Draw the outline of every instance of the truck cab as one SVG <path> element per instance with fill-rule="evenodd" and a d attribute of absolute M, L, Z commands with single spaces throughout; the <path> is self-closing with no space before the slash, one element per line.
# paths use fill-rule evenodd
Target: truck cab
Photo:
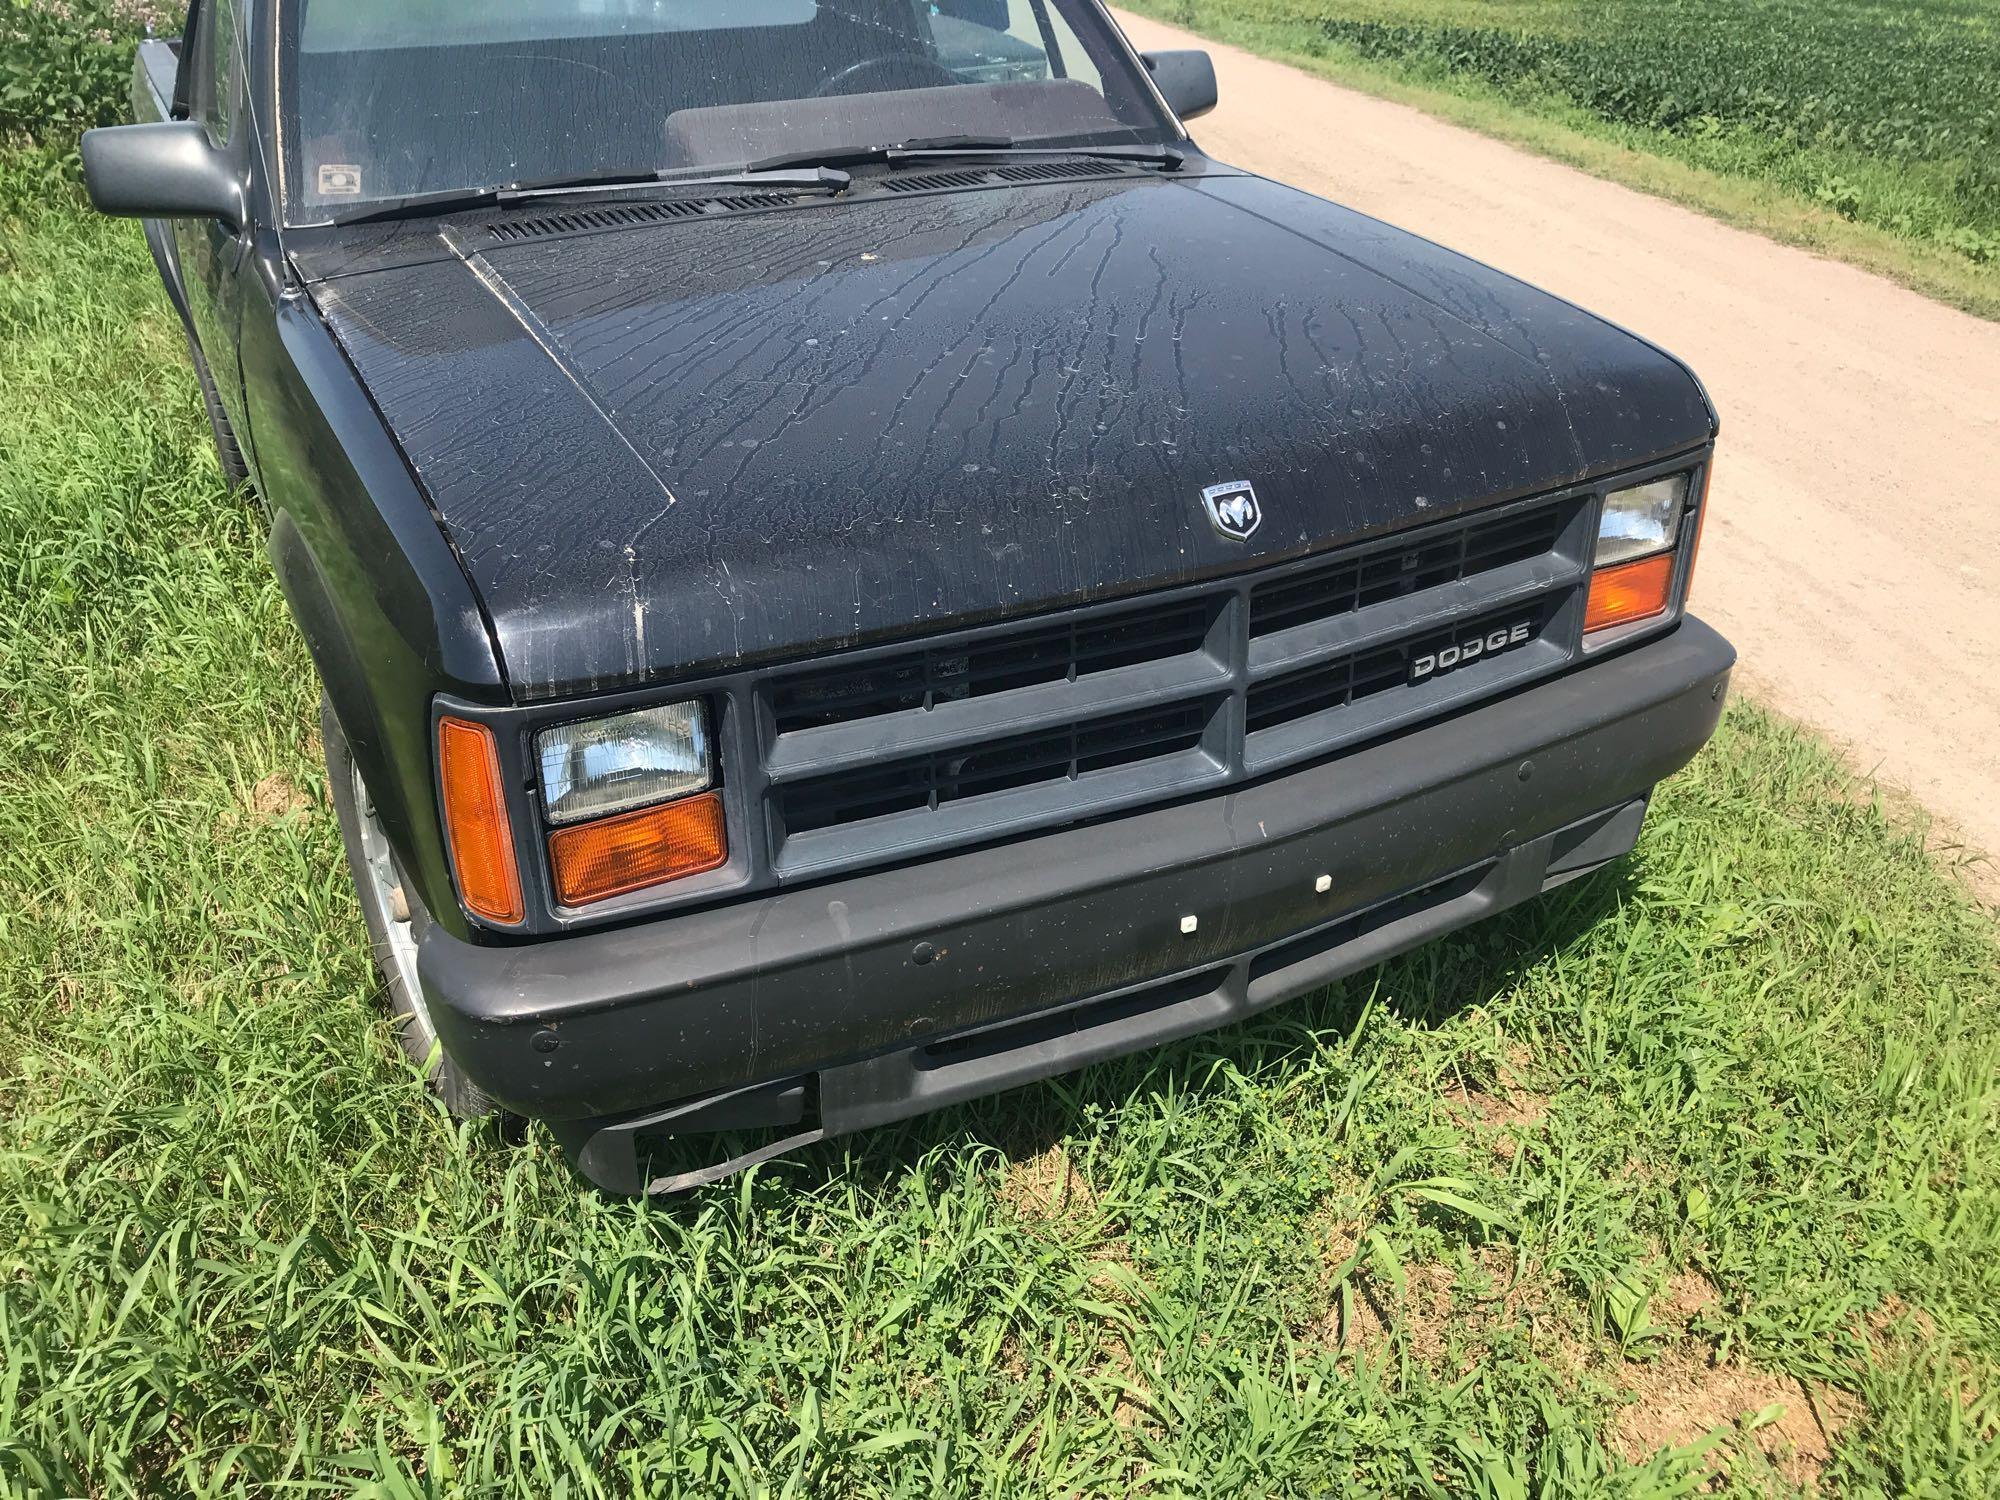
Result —
<path fill-rule="evenodd" d="M 620 1193 L 684 1189 L 786 1150 L 1213 1027 L 1292 998 L 1603 866 L 1633 846 L 1652 787 L 1688 761 L 1717 725 L 1734 653 L 1686 609 L 1718 423 L 1693 373 L 1649 341 L 1443 247 L 1207 156 L 1185 126 L 1217 101 L 1203 54 L 1134 52 L 1097 0 L 539 0 L 532 6 L 197 0 L 186 40 L 140 47 L 133 124 L 85 136 L 86 175 L 100 208 L 141 217 L 203 385 L 224 471 L 267 508 L 272 562 L 320 674 L 330 783 L 397 1035 L 454 1110 L 545 1119 L 590 1180 Z M 677 1169 L 647 1165 L 672 1137 Z"/>

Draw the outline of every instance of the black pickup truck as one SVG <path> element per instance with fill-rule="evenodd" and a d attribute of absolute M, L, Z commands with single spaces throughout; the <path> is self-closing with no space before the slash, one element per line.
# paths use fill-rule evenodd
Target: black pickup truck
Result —
<path fill-rule="evenodd" d="M 1717 421 L 1696 378 L 1662 350 L 1562 301 L 1407 233 L 1206 157 L 1179 123 L 1214 105 L 1215 73 L 1203 53 L 1134 54 L 1097 0 L 402 0 L 196 0 L 187 40 L 141 46 L 133 124 L 85 136 L 87 180 L 101 209 L 140 217 L 190 341 L 224 469 L 268 508 L 271 557 L 322 678 L 328 770 L 363 908 L 404 1042 L 454 1109 L 544 1118 L 590 1179 L 627 1193 L 691 1186 L 806 1141 L 906 1116 L 1232 1021 L 1571 880 L 1632 847 L 1653 785 L 1688 761 L 1716 726 L 1734 653 L 1685 610 Z M 675 1156 L 713 1164 L 654 1176 L 653 1142 L 706 1136 Z"/>

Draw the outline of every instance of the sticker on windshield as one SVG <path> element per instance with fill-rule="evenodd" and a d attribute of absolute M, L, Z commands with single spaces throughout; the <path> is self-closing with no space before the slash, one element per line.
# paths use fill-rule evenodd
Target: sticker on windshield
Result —
<path fill-rule="evenodd" d="M 359 196 L 362 190 L 361 168 L 357 165 L 347 164 L 321 164 L 318 169 L 318 191 L 320 196 Z"/>

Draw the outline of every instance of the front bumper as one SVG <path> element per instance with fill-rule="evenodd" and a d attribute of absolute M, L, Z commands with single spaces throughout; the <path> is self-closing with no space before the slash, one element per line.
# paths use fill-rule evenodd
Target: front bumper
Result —
<path fill-rule="evenodd" d="M 652 922 L 516 947 L 471 946 L 434 927 L 423 938 L 419 969 L 443 1045 L 469 1076 L 511 1110 L 564 1123 L 588 1173 L 607 1186 L 635 1190 L 630 1140 L 649 1125 L 678 1131 L 799 1122 L 816 1092 L 820 1134 L 907 1116 L 1221 1024 L 1309 990 L 1535 894 L 1630 848 L 1651 786 L 1686 763 L 1715 729 L 1735 653 L 1715 631 L 1689 617 L 1665 635 L 1526 690 L 1339 757 L 1221 795 Z"/>

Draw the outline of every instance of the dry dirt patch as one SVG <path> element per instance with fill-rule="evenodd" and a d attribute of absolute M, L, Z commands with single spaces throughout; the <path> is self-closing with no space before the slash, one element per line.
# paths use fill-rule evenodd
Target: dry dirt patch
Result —
<path fill-rule="evenodd" d="M 1540 1129 L 1550 1111 L 1551 1098 L 1520 1085 L 1513 1071 L 1502 1066 L 1494 1092 L 1463 1084 L 1446 1089 L 1443 1098 L 1446 1111 L 1454 1120 L 1470 1125 L 1491 1154 L 1503 1162 L 1513 1160 L 1524 1137 Z"/>
<path fill-rule="evenodd" d="M 1461 1119 L 1472 1119 L 1483 1125 L 1516 1129 L 1531 1129 L 1540 1126 L 1549 1113 L 1550 1101 L 1546 1096 L 1512 1091 L 1498 1095 L 1467 1089 L 1448 1091 L 1445 1097 L 1447 1108 Z"/>
<path fill-rule="evenodd" d="M 1395 1330 L 1403 1331 L 1411 1354 L 1422 1363 L 1436 1364 L 1445 1352 L 1450 1327 L 1458 1315 L 1454 1297 L 1455 1273 L 1445 1265 L 1433 1263 L 1409 1269 L 1404 1287 L 1398 1289 L 1369 1280 L 1352 1283 L 1345 1317 L 1338 1298 L 1327 1322 L 1336 1345 L 1344 1350 L 1372 1350 L 1386 1344 Z"/>
<path fill-rule="evenodd" d="M 1693 1270 L 1674 1273 L 1652 1298 L 1653 1313 L 1676 1338 L 1656 1360 L 1622 1361 L 1614 1349 L 1588 1339 L 1559 1312 L 1535 1271 L 1515 1276 L 1511 1256 L 1498 1245 L 1481 1251 L 1481 1272 L 1492 1288 L 1481 1293 L 1441 1262 L 1409 1268 L 1401 1289 L 1358 1276 L 1344 1299 L 1335 1296 L 1324 1321 L 1324 1337 L 1337 1348 L 1360 1355 L 1377 1352 L 1400 1333 L 1413 1357 L 1435 1368 L 1442 1364 L 1455 1327 L 1464 1336 L 1462 1367 L 1483 1358 L 1483 1332 L 1537 1322 L 1550 1329 L 1549 1359 L 1576 1375 L 1591 1369 L 1616 1381 L 1633 1399 L 1614 1419 L 1611 1444 L 1631 1462 L 1641 1463 L 1662 1448 L 1687 1445 L 1718 1429 L 1737 1436 L 1721 1445 L 1710 1462 L 1720 1469 L 1732 1455 L 1754 1448 L 1787 1485 L 1816 1489 L 1839 1434 L 1865 1412 L 1858 1398 L 1837 1388 L 1769 1371 L 1716 1362 L 1711 1348 L 1695 1331 L 1701 1316 L 1720 1302 L 1715 1287 Z"/>
<path fill-rule="evenodd" d="M 1714 1286 L 1703 1276 L 1691 1270 L 1673 1273 L 1650 1301 L 1650 1310 L 1657 1323 L 1684 1333 L 1690 1331 L 1702 1314 L 1719 1305 L 1719 1298 Z"/>
<path fill-rule="evenodd" d="M 1043 1222 L 1094 1215 L 1099 1201 L 1094 1189 L 1074 1163 L 1062 1141 L 1054 1142 L 1032 1156 L 1010 1161 L 1003 1172 L 997 1196 L 1024 1219 Z"/>
<path fill-rule="evenodd" d="M 1413 1358 L 1435 1367 L 1443 1362 L 1454 1327 L 1466 1337 L 1461 1349 L 1460 1371 L 1466 1370 L 1489 1352 L 1488 1340 L 1496 1329 L 1555 1323 L 1536 1270 L 1517 1275 L 1511 1252 L 1498 1245 L 1487 1245 L 1476 1252 L 1480 1267 L 1467 1283 L 1453 1267 L 1438 1261 L 1407 1267 L 1401 1288 L 1372 1275 L 1358 1275 L 1349 1283 L 1346 1298 L 1333 1294 L 1322 1324 L 1322 1337 L 1342 1351 L 1373 1353 L 1400 1331 Z M 1328 1252 L 1341 1248 L 1338 1232 Z"/>
<path fill-rule="evenodd" d="M 1032 1155 L 1008 1161 L 996 1195 L 1024 1221 L 1049 1226 L 1082 1226 L 1097 1219 L 1100 1209 L 1099 1195 L 1059 1140 Z M 1108 1318 L 1100 1327 L 1092 1374 L 1116 1388 L 1110 1402 L 1110 1414 L 1121 1427 L 1161 1421 L 1154 1407 L 1150 1380 L 1135 1358 L 1126 1331 Z M 1108 1237 L 1089 1252 L 1088 1261 L 1098 1267 L 1085 1277 L 1092 1294 L 1108 1303 L 1130 1304 L 1134 1299 L 1128 1246 L 1117 1226 L 1106 1226 Z M 1020 1375 L 1027 1367 L 1022 1352 L 1010 1338 L 1004 1366 Z"/>
<path fill-rule="evenodd" d="M 1859 1317 L 1857 1330 L 1870 1346 L 1874 1361 L 1881 1367 L 1898 1368 L 1936 1360 L 1948 1367 L 1959 1405 L 1969 1414 L 1980 1405 L 1983 1389 L 1970 1359 L 1951 1342 L 1931 1313 L 1892 1293 L 1875 1309 Z M 1983 1442 L 2000 1441 L 2000 1422 L 1990 1418 L 1975 1428 Z"/>
<path fill-rule="evenodd" d="M 251 811 L 258 819 L 268 821 L 308 809 L 313 805 L 311 797 L 281 772 L 272 772 L 259 780 L 251 791 L 250 798 Z"/>
<path fill-rule="evenodd" d="M 1628 1460 L 1640 1463 L 1660 1448 L 1691 1443 L 1713 1430 L 1765 1415 L 1766 1419 L 1743 1436 L 1742 1443 L 1759 1449 L 1785 1483 L 1816 1488 L 1840 1432 L 1863 1413 L 1856 1397 L 1832 1387 L 1766 1371 L 1714 1363 L 1706 1349 L 1681 1346 L 1669 1350 L 1653 1363 L 1626 1365 L 1620 1380 L 1637 1398 L 1614 1420 L 1613 1441 Z"/>

